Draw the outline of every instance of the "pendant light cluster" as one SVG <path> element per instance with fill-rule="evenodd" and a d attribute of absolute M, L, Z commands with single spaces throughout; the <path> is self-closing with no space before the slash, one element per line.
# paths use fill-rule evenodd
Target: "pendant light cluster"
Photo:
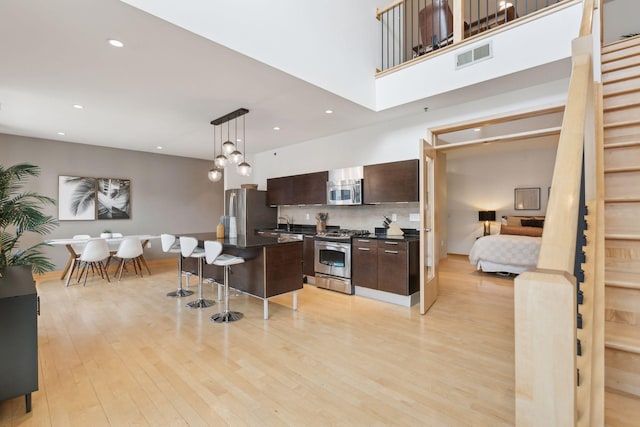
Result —
<path fill-rule="evenodd" d="M 237 172 L 243 176 L 249 176 L 251 173 L 251 165 L 246 162 L 245 155 L 239 151 L 235 143 L 230 138 L 230 132 L 231 122 L 233 119 L 235 130 L 235 142 L 243 141 L 243 150 L 246 154 L 245 114 L 250 111 L 244 107 L 211 121 L 214 126 L 214 166 L 208 173 L 209 180 L 216 182 L 221 180 L 224 168 L 230 165 L 237 165 Z M 220 139 L 221 143 L 220 150 L 220 154 L 216 155 L 216 147 L 217 143 L 216 136 L 216 127 L 220 126 Z M 238 139 L 238 130 L 237 119 L 242 116 L 242 140 Z M 226 122 L 227 138 L 223 143 L 222 127 Z"/>

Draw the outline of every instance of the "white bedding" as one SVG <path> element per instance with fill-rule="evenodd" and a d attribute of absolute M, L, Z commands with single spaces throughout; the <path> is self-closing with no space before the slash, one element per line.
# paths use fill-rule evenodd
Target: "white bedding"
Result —
<path fill-rule="evenodd" d="M 507 272 L 518 274 L 528 269 L 535 267 L 538 260 L 541 237 L 535 237 L 516 235 L 504 235 L 498 234 L 483 237 L 476 240 L 469 254 L 469 259 L 472 264 L 476 265 L 478 269 L 487 272 Z"/>

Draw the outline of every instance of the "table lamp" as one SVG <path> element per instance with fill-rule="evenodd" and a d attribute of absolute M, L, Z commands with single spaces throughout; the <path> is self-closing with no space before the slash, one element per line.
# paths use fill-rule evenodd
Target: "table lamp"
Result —
<path fill-rule="evenodd" d="M 490 235 L 490 221 L 495 221 L 496 217 L 496 211 L 478 211 L 478 220 L 480 221 L 484 221 L 484 236 Z"/>

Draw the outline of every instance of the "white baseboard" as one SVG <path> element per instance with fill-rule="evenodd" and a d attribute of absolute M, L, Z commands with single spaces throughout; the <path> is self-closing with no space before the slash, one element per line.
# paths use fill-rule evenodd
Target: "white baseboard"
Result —
<path fill-rule="evenodd" d="M 373 299 L 398 305 L 406 307 L 410 307 L 419 302 L 419 291 L 409 296 L 400 295 L 387 292 L 364 287 L 355 286 L 355 295 Z"/>

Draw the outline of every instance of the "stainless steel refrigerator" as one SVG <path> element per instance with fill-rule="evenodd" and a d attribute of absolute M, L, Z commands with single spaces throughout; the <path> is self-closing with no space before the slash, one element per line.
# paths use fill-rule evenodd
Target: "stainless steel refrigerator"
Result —
<path fill-rule="evenodd" d="M 277 224 L 277 208 L 268 206 L 266 202 L 266 191 L 262 191 L 250 189 L 230 189 L 225 191 L 225 216 L 236 216 L 237 235 L 250 235 L 254 234 L 256 229 L 275 228 Z"/>

